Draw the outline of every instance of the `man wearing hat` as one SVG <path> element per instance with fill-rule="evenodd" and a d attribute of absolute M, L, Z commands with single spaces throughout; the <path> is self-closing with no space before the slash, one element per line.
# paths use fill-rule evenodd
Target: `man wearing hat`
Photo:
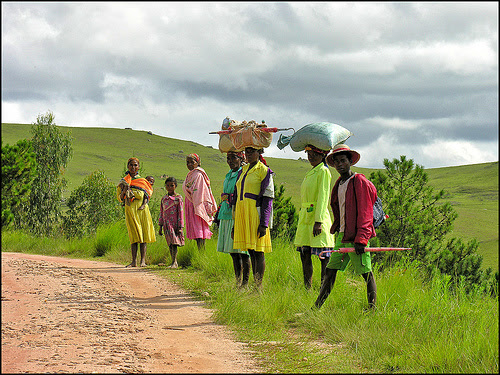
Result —
<path fill-rule="evenodd" d="M 338 270 L 344 271 L 348 264 L 352 262 L 356 273 L 361 274 L 367 283 L 367 295 L 370 308 L 374 308 L 376 301 L 376 285 L 372 271 L 370 253 L 365 251 L 368 241 L 376 235 L 373 223 L 373 206 L 377 197 L 376 187 L 363 174 L 351 172 L 351 166 L 357 164 L 361 155 L 344 144 L 337 144 L 326 158 L 327 164 L 335 168 L 340 175 L 333 187 L 330 202 L 334 218 L 330 232 L 333 234 L 337 232 L 334 251 L 344 246 L 356 248 L 354 253 L 341 253 L 333 252 L 327 265 L 325 276 L 320 289 L 319 295 L 315 303 L 315 307 L 320 308 L 330 293 L 335 281 L 336 275 Z"/>

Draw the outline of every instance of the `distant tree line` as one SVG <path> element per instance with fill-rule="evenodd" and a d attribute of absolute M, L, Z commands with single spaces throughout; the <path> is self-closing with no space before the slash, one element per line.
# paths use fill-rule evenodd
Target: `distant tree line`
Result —
<path fill-rule="evenodd" d="M 22 139 L 14 145 L 2 145 L 2 230 L 13 228 L 26 230 L 36 235 L 52 236 L 62 234 L 69 238 L 94 234 L 99 225 L 123 218 L 122 208 L 116 197 L 116 186 L 99 170 L 90 173 L 79 187 L 73 190 L 67 200 L 63 203 L 62 194 L 66 182 L 63 176 L 66 166 L 72 155 L 71 136 L 60 132 L 55 123 L 53 114 L 49 112 L 44 115 L 39 115 L 32 128 L 32 140 Z M 442 201 L 445 194 L 443 190 L 436 192 L 428 184 L 428 177 L 423 168 L 403 156 L 391 162 L 384 158 L 385 170 L 371 173 L 369 177 L 376 187 L 389 219 L 377 229 L 377 237 L 371 241 L 371 246 L 412 247 L 412 251 L 373 253 L 373 261 L 379 265 L 379 271 L 405 261 L 412 262 L 430 278 L 437 272 L 449 275 L 451 288 L 465 284 L 469 292 L 478 291 L 498 295 L 498 271 L 494 275 L 491 268 L 481 270 L 482 256 L 477 253 L 478 242 L 474 239 L 465 244 L 461 239 L 449 236 L 457 215 L 450 203 Z M 273 239 L 279 238 L 293 243 L 298 217 L 295 206 L 291 202 L 291 198 L 285 196 L 285 187 L 281 185 L 275 188 L 273 224 L 271 234 Z"/>

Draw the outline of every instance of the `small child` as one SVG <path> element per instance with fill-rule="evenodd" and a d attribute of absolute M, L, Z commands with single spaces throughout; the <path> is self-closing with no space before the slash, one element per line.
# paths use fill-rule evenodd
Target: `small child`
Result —
<path fill-rule="evenodd" d="M 142 205 L 138 208 L 138 210 L 142 210 L 145 208 L 146 204 L 148 204 L 150 200 L 150 196 L 146 193 L 145 192 Z M 155 182 L 155 180 L 153 176 L 147 176 L 145 179 L 148 181 L 151 186 L 151 190 L 152 192 L 152 188 Z"/>
<path fill-rule="evenodd" d="M 118 185 L 120 188 L 122 193 L 125 192 L 124 199 L 123 203 L 122 201 L 122 205 L 123 207 L 126 203 L 129 207 L 131 203 L 135 198 L 135 197 L 130 187 L 130 186 L 124 178 L 122 178 L 119 183 Z"/>
<path fill-rule="evenodd" d="M 184 222 L 183 205 L 183 200 L 181 195 L 176 193 L 177 182 L 174 177 L 168 177 L 165 181 L 165 186 L 167 193 L 163 198 L 162 196 L 159 218 L 159 232 L 160 236 L 164 233 L 166 241 L 169 247 L 172 262 L 168 268 L 177 268 L 177 246 L 184 246 L 185 243 L 183 231 Z"/>

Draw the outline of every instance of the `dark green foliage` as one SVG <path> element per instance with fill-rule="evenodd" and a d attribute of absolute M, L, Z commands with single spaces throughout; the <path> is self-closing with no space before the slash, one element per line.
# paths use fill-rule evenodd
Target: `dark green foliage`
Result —
<path fill-rule="evenodd" d="M 429 254 L 427 258 L 429 268 L 437 267 L 440 272 L 449 275 L 454 276 L 456 283 L 463 282 L 468 291 L 474 290 L 474 288 L 493 292 L 496 290 L 495 285 L 495 278 L 492 274 L 492 269 L 488 268 L 484 271 L 481 270 L 482 256 L 476 253 L 478 244 L 475 239 L 466 244 L 461 239 L 453 238 L 443 244 L 444 246 Z"/>
<path fill-rule="evenodd" d="M 116 185 L 106 178 L 103 171 L 97 170 L 92 173 L 85 178 L 82 185 L 73 190 L 67 202 L 68 209 L 67 213 L 63 216 L 63 228 L 66 236 L 69 237 L 86 235 L 94 232 L 100 224 L 108 223 L 123 216 L 123 210 L 120 203 L 116 197 Z"/>
<path fill-rule="evenodd" d="M 26 206 L 27 216 L 26 224 L 29 230 L 35 233 L 48 235 L 52 233 L 59 222 L 61 211 L 61 201 L 63 189 L 66 185 L 66 181 L 63 177 L 64 170 L 72 154 L 71 137 L 69 134 L 63 135 L 54 123 L 54 116 L 50 111 L 49 113 L 37 116 L 37 122 L 33 124 L 32 130 L 33 136 L 32 140 L 33 150 L 35 152 L 37 164 L 36 174 L 29 197 L 29 201 Z"/>
<path fill-rule="evenodd" d="M 412 247 L 411 256 L 415 259 L 424 260 L 434 244 L 443 240 L 443 236 L 451 231 L 453 222 L 458 216 L 449 203 L 438 202 L 443 199 L 444 190 L 434 193 L 433 188 L 427 185 L 428 178 L 422 167 L 414 164 L 413 160 L 407 160 L 405 156 L 401 156 L 400 160 L 395 159 L 391 162 L 384 158 L 385 171 L 379 171 L 370 174 L 370 179 L 376 187 L 379 196 L 383 202 L 385 212 L 389 215 L 389 219 L 377 230 L 377 236 L 380 242 L 388 246 L 399 247 Z M 406 252 L 388 252 L 384 253 L 378 253 L 375 259 L 387 258 L 392 263 L 395 259 L 411 254 Z"/>
<path fill-rule="evenodd" d="M 25 139 L 22 139 L 12 146 L 8 145 L 2 147 L 2 155 L 1 159 L 2 165 L 2 197 L 1 201 L 2 207 L 2 229 L 13 223 L 18 226 L 24 221 L 22 215 L 22 206 L 27 202 L 36 168 L 36 161 L 31 142 Z"/>
<path fill-rule="evenodd" d="M 292 242 L 295 236 L 296 228 L 297 230 L 298 216 L 295 207 L 291 202 L 291 197 L 285 198 L 285 188 L 282 184 L 277 189 L 275 184 L 274 191 L 275 196 L 273 202 L 273 226 L 270 231 L 272 239 L 281 238 Z"/>
<path fill-rule="evenodd" d="M 389 216 L 385 223 L 377 229 L 377 237 L 372 241 L 372 245 L 396 247 L 411 247 L 411 251 L 373 253 L 373 260 L 383 268 L 392 265 L 402 258 L 416 260 L 425 265 L 430 275 L 434 270 L 452 276 L 452 286 L 456 286 L 460 283 L 465 283 L 469 290 L 480 287 L 487 291 L 496 290 L 494 279 L 490 269 L 481 271 L 482 256 L 477 253 L 478 242 L 474 239 L 465 245 L 462 240 L 454 238 L 450 239 L 446 236 L 451 232 L 457 215 L 450 203 L 441 201 L 445 195 L 444 189 L 435 193 L 432 187 L 428 186 L 428 178 L 422 167 L 414 164 L 413 160 L 407 160 L 405 156 L 401 156 L 399 160 L 395 159 L 391 162 L 384 158 L 385 172 L 379 171 L 370 174 L 370 179 L 376 187 L 379 196 L 384 204 L 384 210 Z"/>

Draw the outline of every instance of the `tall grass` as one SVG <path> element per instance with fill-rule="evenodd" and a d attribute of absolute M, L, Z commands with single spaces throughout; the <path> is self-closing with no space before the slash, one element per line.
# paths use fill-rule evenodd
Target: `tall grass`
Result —
<path fill-rule="evenodd" d="M 306 291 L 303 285 L 300 261 L 297 253 L 290 245 L 274 241 L 273 253 L 266 255 L 266 269 L 263 292 L 260 293 L 251 287 L 243 291 L 236 289 L 230 256 L 215 252 L 215 241 L 207 244 L 205 253 L 195 252 L 191 264 L 199 272 L 182 274 L 180 280 L 183 286 L 204 297 L 215 310 L 214 317 L 221 323 L 231 326 L 242 340 L 251 342 L 269 371 L 292 372 L 367 372 L 481 373 L 498 372 L 498 301 L 487 296 L 466 294 L 463 286 L 453 293 L 449 289 L 449 278 L 439 275 L 430 282 L 424 282 L 416 264 L 401 264 L 380 274 L 375 268 L 378 291 L 378 307 L 376 311 L 367 311 L 366 287 L 362 278 L 348 269 L 338 274 L 337 281 L 328 300 L 320 310 L 311 310 L 319 289 L 319 263 L 316 259 L 312 291 Z M 307 358 L 297 365 L 297 358 Z M 318 350 L 318 339 L 322 344 Z"/>
<path fill-rule="evenodd" d="M 207 240 L 205 251 L 199 251 L 194 241 L 187 240 L 185 246 L 179 248 L 178 261 L 184 267 L 173 271 L 157 264 L 171 262 L 165 239 L 158 236 L 156 242 L 148 245 L 147 260 L 150 270 L 179 284 L 206 301 L 213 310 L 215 320 L 230 327 L 240 340 L 247 342 L 267 372 L 308 373 L 388 373 L 498 373 L 498 300 L 479 294 L 466 294 L 463 287 L 453 293 L 448 289 L 449 278 L 439 275 L 429 282 L 423 279 L 416 264 L 402 264 L 382 272 L 374 270 L 378 291 L 377 310 L 367 312 L 366 287 L 363 280 L 349 268 L 344 272 L 339 272 L 332 293 L 319 311 L 311 309 L 319 289 L 319 261 L 314 259 L 313 285 L 310 291 L 304 289 L 299 255 L 291 245 L 273 240 L 273 252 L 266 255 L 266 269 L 262 291 L 255 290 L 252 276 L 248 288 L 241 290 L 236 288 L 231 256 L 216 252 L 216 234 L 212 240 Z M 124 224 L 120 222 L 99 228 L 94 237 L 74 240 L 35 238 L 18 231 L 2 231 L 2 251 L 15 251 L 103 260 L 126 265 L 130 260 L 130 246 Z M 101 256 L 96 257 L 98 248 L 106 249 Z"/>

